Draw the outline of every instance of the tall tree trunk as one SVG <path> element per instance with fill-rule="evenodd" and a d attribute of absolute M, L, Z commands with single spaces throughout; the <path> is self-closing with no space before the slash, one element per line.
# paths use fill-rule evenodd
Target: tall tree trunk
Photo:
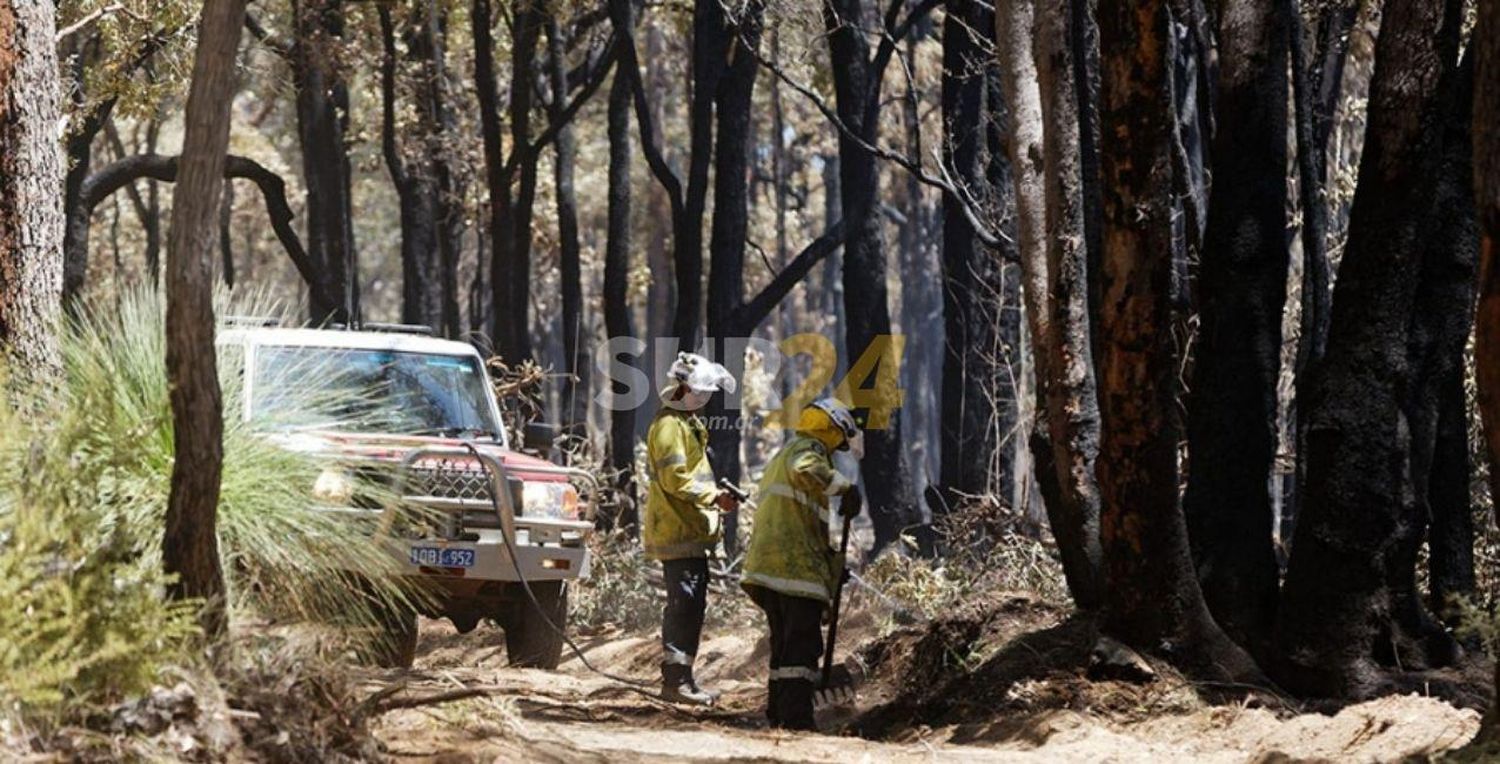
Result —
<path fill-rule="evenodd" d="M 245 0 L 206 0 L 200 24 L 193 73 L 184 119 L 185 134 L 168 244 L 166 361 L 174 423 L 174 463 L 162 548 L 165 570 L 177 576 L 169 591 L 174 597 L 202 599 L 201 621 L 205 635 L 215 640 L 226 631 L 227 621 L 224 584 L 216 536 L 216 519 L 222 461 L 222 410 L 214 344 L 215 320 L 212 299 L 211 259 L 214 224 L 220 201 L 230 126 L 231 100 L 235 84 L 238 42 L 245 12 Z"/>
<path fill-rule="evenodd" d="M 1210 611 L 1232 639 L 1258 652 L 1269 636 L 1275 611 L 1279 571 L 1273 548 L 1273 514 L 1270 488 L 1277 443 L 1277 387 L 1280 370 L 1281 326 L 1289 252 L 1287 234 L 1287 34 L 1285 13 L 1277 4 L 1227 0 L 1220 4 L 1216 122 L 1211 161 L 1216 177 L 1226 180 L 1212 185 L 1199 276 L 1199 328 L 1186 432 L 1192 461 L 1183 505 L 1199 579 Z"/>
<path fill-rule="evenodd" d="M 746 46 L 757 47 L 761 33 L 763 6 L 759 0 L 749 0 L 735 19 L 720 18 L 717 26 L 697 26 L 696 33 L 721 37 L 712 47 L 729 51 L 729 62 L 721 71 L 715 103 L 716 143 L 713 189 L 714 207 L 709 247 L 710 259 L 706 334 L 714 354 L 737 376 L 743 373 L 744 356 L 729 357 L 730 349 L 743 347 L 727 341 L 748 336 L 756 327 L 739 322 L 744 296 L 744 260 L 748 233 L 750 152 L 753 127 L 751 116 L 754 88 L 759 66 L 755 56 L 742 50 Z M 724 425 L 712 427 L 710 433 L 716 475 L 738 483 L 741 475 L 740 445 L 742 436 L 737 409 L 726 406 L 725 396 L 717 396 L 712 411 Z M 737 513 L 725 516 L 724 536 L 727 554 L 734 555 L 737 545 Z"/>
<path fill-rule="evenodd" d="M 1100 0 L 1101 124 L 1107 125 L 1101 147 L 1104 199 L 1099 376 L 1101 445 L 1097 468 L 1101 497 L 1101 538 L 1106 571 L 1105 594 L 1106 630 L 1134 647 L 1170 653 L 1178 665 L 1194 673 L 1221 678 L 1250 679 L 1259 674 L 1250 658 L 1225 636 L 1208 611 L 1191 564 L 1186 528 L 1178 499 L 1177 356 L 1170 325 L 1173 318 L 1172 141 L 1175 117 L 1170 84 L 1169 12 L 1163 1 Z"/>
<path fill-rule="evenodd" d="M 1079 155 L 1087 261 L 1084 273 L 1099 274 L 1102 269 L 1103 190 L 1100 151 L 1100 86 L 1099 35 L 1097 21 L 1097 0 L 1068 0 L 1072 14 L 1069 31 L 1073 65 L 1074 87 L 1078 108 L 1079 138 Z M 1097 324 L 1102 295 L 1101 280 L 1096 276 L 1087 279 L 1087 302 L 1090 325 L 1090 353 L 1096 366 L 1099 355 L 1099 334 Z"/>
<path fill-rule="evenodd" d="M 516 188 L 512 197 L 509 174 L 500 178 L 503 188 L 491 188 L 492 197 L 497 194 L 510 201 L 496 206 L 509 214 L 509 218 L 497 221 L 491 232 L 493 237 L 492 280 L 492 336 L 497 354 L 510 364 L 532 358 L 530 315 L 532 224 L 538 175 L 538 158 L 531 147 L 531 116 L 538 44 L 546 19 L 537 0 L 521 0 L 514 5 L 509 119 L 511 140 L 511 163 L 516 167 Z"/>
<path fill-rule="evenodd" d="M 993 386 L 1005 370 L 996 367 L 997 333 L 1003 295 L 994 290 L 1002 266 L 996 260 L 1015 260 L 1016 252 L 992 253 L 982 246 L 959 200 L 945 196 L 942 203 L 942 238 L 944 337 L 941 407 L 941 443 L 942 465 L 939 481 L 944 489 L 971 495 L 986 494 L 992 487 L 992 467 L 999 442 Z M 975 194 L 987 184 L 983 153 L 987 121 L 981 117 L 986 84 L 984 55 L 976 35 L 984 28 L 981 10 L 973 0 L 954 0 L 949 6 L 943 28 L 943 64 L 941 90 L 944 159 L 958 183 Z M 1009 188 L 994 189 L 1004 202 L 1009 197 Z"/>
<path fill-rule="evenodd" d="M 610 339 L 635 337 L 628 296 L 632 241 L 631 212 L 632 202 L 629 122 L 632 94 L 628 77 L 617 68 L 611 88 L 608 107 L 609 160 L 608 165 L 608 225 L 604 269 L 603 297 L 606 334 Z M 611 408 L 609 460 L 618 477 L 617 487 L 620 503 L 619 516 L 602 519 L 616 527 L 635 528 L 638 524 L 633 481 L 636 407 L 617 402 Z M 611 374 L 612 394 L 623 395 L 629 391 L 619 374 Z M 634 28 L 633 12 L 623 21 L 626 26 Z"/>
<path fill-rule="evenodd" d="M 438 236 L 440 223 L 438 208 L 439 189 L 431 165 L 426 159 L 427 151 L 405 152 L 399 142 L 395 118 L 397 95 L 397 57 L 394 26 L 389 8 L 381 5 L 378 9 L 384 51 L 381 80 L 382 106 L 382 152 L 398 196 L 401 237 L 401 257 L 403 281 L 401 318 L 406 323 L 440 327 L 443 313 L 440 273 Z M 404 20 L 409 56 L 420 64 L 432 54 L 417 20 Z"/>
<path fill-rule="evenodd" d="M 855 135 L 839 134 L 840 195 L 846 232 L 842 277 L 846 326 L 845 347 L 851 366 L 860 355 L 885 343 L 878 365 L 888 374 L 900 366 L 899 345 L 885 340 L 892 334 L 886 283 L 887 263 L 880 218 L 875 213 L 880 174 L 876 159 L 862 144 L 874 144 L 879 132 L 878 111 L 881 73 L 871 57 L 864 31 L 864 3 L 860 0 L 826 0 L 823 11 L 835 87 L 838 117 Z M 901 420 L 897 409 L 884 426 L 866 429 L 866 454 L 861 466 L 874 532 L 874 553 L 897 539 L 902 528 L 912 520 L 913 509 L 906 475 L 902 469 Z"/>
<path fill-rule="evenodd" d="M 580 336 L 587 325 L 584 318 L 583 281 L 576 192 L 574 182 L 574 172 L 577 150 L 574 132 L 565 113 L 569 90 L 566 44 L 557 17 L 549 16 L 547 25 L 549 77 L 552 88 L 550 110 L 552 123 L 560 126 L 555 140 L 554 178 L 559 244 L 560 276 L 562 295 L 562 339 L 566 378 L 562 389 L 563 423 L 581 435 L 586 434 L 588 403 L 590 392 L 588 356 Z"/>
<path fill-rule="evenodd" d="M 471 310 L 471 324 L 485 326 L 476 319 L 476 314 L 488 314 L 491 345 L 500 341 L 494 325 L 505 321 L 502 317 L 506 286 L 494 286 L 500 274 L 493 270 L 502 257 L 508 257 L 509 243 L 508 225 L 511 212 L 510 178 L 505 169 L 506 159 L 502 142 L 502 127 L 498 101 L 498 86 L 495 71 L 491 0 L 473 0 L 470 10 L 471 30 L 474 47 L 474 78 L 477 100 L 488 206 L 479 236 L 481 243 L 488 244 L 489 258 L 480 260 L 476 270 L 475 285 L 481 287 L 474 299 L 476 310 Z M 487 247 L 481 245 L 478 250 L 482 255 Z M 490 271 L 485 280 L 486 262 Z"/>
<path fill-rule="evenodd" d="M 1424 640 L 1435 635 L 1411 632 L 1405 622 L 1402 578 L 1410 574 L 1420 536 L 1411 470 L 1413 428 L 1405 397 L 1418 380 L 1406 347 L 1425 257 L 1426 214 L 1434 194 L 1446 99 L 1452 95 L 1459 25 L 1459 0 L 1394 0 L 1385 7 L 1370 93 L 1369 124 L 1335 297 L 1326 357 L 1314 370 L 1307 407 L 1305 492 L 1284 587 L 1277 637 L 1283 660 L 1280 672 L 1285 687 L 1302 694 L 1336 697 L 1366 697 L 1384 689 L 1384 667 L 1432 665 Z"/>
<path fill-rule="evenodd" d="M 1070 42 L 1076 9 L 1060 2 L 1045 5 L 1034 43 L 1040 78 L 1041 113 L 1046 129 L 1043 147 L 1045 166 L 1047 309 L 1051 314 L 1043 349 L 1049 356 L 1045 394 L 1046 420 L 1064 506 L 1048 515 L 1071 572 L 1069 578 L 1075 601 L 1084 610 L 1102 605 L 1102 550 L 1099 544 L 1099 492 L 1095 470 L 1100 440 L 1100 420 L 1093 360 L 1088 298 L 1090 277 L 1087 268 L 1087 187 L 1083 175 L 1086 168 L 1078 100 L 1070 84 L 1076 80 L 1072 67 L 1076 64 Z"/>
<path fill-rule="evenodd" d="M 1450 626 L 1457 626 L 1462 612 L 1452 597 L 1475 594 L 1474 547 L 1470 483 L 1464 351 L 1472 327 L 1480 235 L 1476 215 L 1471 121 L 1474 87 L 1474 56 L 1466 54 L 1445 108 L 1440 165 L 1424 228 L 1421 274 L 1408 348 L 1415 381 L 1407 408 L 1412 437 L 1411 484 L 1418 506 L 1416 522 L 1418 535 L 1425 524 L 1429 547 L 1431 607 Z M 1406 600 L 1400 610 L 1433 636 L 1438 649 L 1454 648 L 1434 632 L 1418 599 L 1414 567 L 1394 571 L 1393 584 Z"/>
<path fill-rule="evenodd" d="M 1500 0 L 1481 0 L 1478 4 L 1478 22 L 1471 41 L 1476 59 L 1476 82 L 1472 127 L 1474 147 L 1473 159 L 1477 207 L 1482 236 L 1479 303 L 1476 330 L 1476 353 L 1478 400 L 1488 452 L 1491 494 L 1496 508 L 1500 513 L 1500 265 L 1496 261 L 1500 253 Z M 1500 703 L 1493 703 L 1487 713 L 1474 745 L 1500 751 Z M 1496 690 L 1500 693 L 1500 662 L 1496 664 Z"/>
<path fill-rule="evenodd" d="M 1290 540 L 1301 498 L 1300 487 L 1305 478 L 1305 410 L 1299 403 L 1311 396 L 1310 370 L 1323 359 L 1331 314 L 1332 267 L 1328 253 L 1327 150 L 1340 95 L 1350 30 L 1358 13 L 1358 3 L 1335 4 L 1322 8 L 1317 25 L 1308 30 L 1297 0 L 1282 0 L 1289 28 L 1293 98 L 1295 104 L 1297 159 L 1303 266 L 1299 339 L 1294 369 L 1295 385 L 1291 415 L 1296 457 L 1294 487 L 1285 498 L 1281 512 L 1279 537 Z"/>
<path fill-rule="evenodd" d="M 336 302 L 327 305 L 316 299 L 310 302 L 311 317 L 315 321 L 333 320 L 355 321 L 359 314 L 359 295 L 352 218 L 351 170 L 345 136 L 350 105 L 347 86 L 335 54 L 344 32 L 343 0 L 293 0 L 295 40 L 293 56 L 297 95 L 297 118 L 306 196 L 309 253 L 326 280 L 323 292 Z"/>
<path fill-rule="evenodd" d="M 459 306 L 459 265 L 466 227 L 464 204 L 463 173 L 455 171 L 454 165 L 462 163 L 462 158 L 454 156 L 451 144 L 456 140 L 459 127 L 454 111 L 447 69 L 448 10 L 439 0 L 420 0 L 422 11 L 418 13 L 411 30 L 411 45 L 421 72 L 417 89 L 420 108 L 421 124 L 425 130 L 432 171 L 436 183 L 437 245 L 439 323 L 433 326 L 451 339 L 462 334 Z"/>
<path fill-rule="evenodd" d="M 45 379 L 61 368 L 56 336 L 63 278 L 64 208 L 57 190 L 64 180 L 64 163 L 55 131 L 61 115 L 55 40 L 56 29 L 54 5 L 44 0 L 0 0 L 0 289 L 0 353 L 21 379 Z"/>
<path fill-rule="evenodd" d="M 676 212 L 675 203 L 664 185 L 658 183 L 648 189 L 646 200 L 646 263 L 651 276 L 647 287 L 644 332 L 652 341 L 644 358 L 644 365 L 655 384 L 657 373 L 665 371 L 673 354 L 664 359 L 658 357 L 655 339 L 671 336 L 676 285 L 675 265 L 671 256 L 671 241 Z M 668 108 L 668 45 L 658 20 L 646 23 L 646 92 L 647 108 L 654 126 L 664 124 Z M 637 418 L 638 437 L 645 439 L 652 417 L 642 416 Z M 668 152 L 680 154 L 680 146 L 673 145 Z"/>

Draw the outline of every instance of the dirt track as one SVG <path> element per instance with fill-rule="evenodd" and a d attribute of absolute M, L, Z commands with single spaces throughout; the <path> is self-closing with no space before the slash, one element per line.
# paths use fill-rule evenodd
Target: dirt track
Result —
<path fill-rule="evenodd" d="M 1075 761 L 1158 762 L 1181 760 L 1228 762 L 1303 760 L 1386 761 L 1451 749 L 1467 741 L 1478 727 L 1478 714 L 1430 698 L 1393 696 L 1346 708 L 1335 716 L 1278 714 L 1262 708 L 1196 706 L 1177 713 L 1144 712 L 1134 719 L 1086 708 L 1041 708 L 1021 713 L 1003 712 L 984 722 L 888 730 L 879 742 L 850 736 L 793 734 L 768 731 L 761 722 L 763 645 L 754 629 L 711 639 L 700 654 L 701 677 L 726 692 L 720 706 L 708 712 L 672 707 L 589 672 L 574 657 L 555 672 L 508 669 L 498 630 L 484 628 L 462 637 L 442 623 L 426 621 L 418 662 L 401 697 L 415 697 L 467 687 L 487 689 L 485 696 L 386 713 L 375 728 L 396 761 L 655 761 L 665 759 L 704 761 Z M 649 682 L 655 675 L 656 646 L 652 638 L 608 635 L 580 639 L 580 645 L 599 668 Z M 879 674 L 863 690 L 860 711 L 886 699 Z M 1044 689 L 1021 682 L 1005 692 L 1046 694 Z M 403 680 L 403 674 L 371 676 L 372 684 Z M 848 718 L 823 719 L 826 728 L 838 727 Z"/>

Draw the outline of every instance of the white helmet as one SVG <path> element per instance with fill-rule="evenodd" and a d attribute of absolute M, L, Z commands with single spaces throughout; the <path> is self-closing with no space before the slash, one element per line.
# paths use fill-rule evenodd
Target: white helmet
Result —
<path fill-rule="evenodd" d="M 714 392 L 722 391 L 733 394 L 737 387 L 737 382 L 724 366 L 695 353 L 680 352 L 668 371 L 660 393 L 663 404 L 675 409 L 693 411 L 702 408 Z"/>
<path fill-rule="evenodd" d="M 826 413 L 834 424 L 843 432 L 845 439 L 843 449 L 847 449 L 855 459 L 862 459 L 864 454 L 864 442 L 863 433 L 850 409 L 841 401 L 835 398 L 825 397 L 815 401 L 809 405 Z"/>

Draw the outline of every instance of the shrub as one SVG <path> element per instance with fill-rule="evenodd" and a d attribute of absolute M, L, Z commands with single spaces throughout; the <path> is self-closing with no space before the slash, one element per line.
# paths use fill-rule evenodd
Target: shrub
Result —
<path fill-rule="evenodd" d="M 144 689 L 166 664 L 190 661 L 193 606 L 165 602 L 159 552 L 173 459 L 173 428 L 165 369 L 165 312 L 162 298 L 152 290 L 124 294 L 116 305 L 83 313 L 61 336 L 63 371 L 60 378 L 17 390 L 0 418 L 0 509 L 0 633 L 17 636 L 0 648 L 0 697 L 13 715 L 53 719 L 73 708 L 110 701 Z M 220 355 L 225 418 L 223 475 L 218 515 L 220 549 L 234 613 L 272 614 L 284 620 L 337 619 L 366 625 L 377 622 L 371 608 L 383 608 L 418 595 L 402 590 L 393 574 L 398 566 L 369 528 L 336 514 L 318 511 L 309 490 L 327 462 L 270 443 L 243 419 L 243 360 L 233 349 Z M 231 312 L 265 313 L 264 305 L 221 304 Z"/>

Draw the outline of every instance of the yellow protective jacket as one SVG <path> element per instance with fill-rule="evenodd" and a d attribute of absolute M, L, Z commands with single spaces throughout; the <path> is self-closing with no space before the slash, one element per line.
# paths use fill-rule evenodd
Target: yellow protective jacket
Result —
<path fill-rule="evenodd" d="M 714 503 L 719 491 L 707 455 L 707 430 L 700 418 L 689 412 L 663 408 L 652 422 L 647 438 L 649 471 L 651 476 L 643 526 L 642 537 L 647 557 L 660 560 L 708 557 L 719 540 L 722 532 L 719 515 Z"/>
<path fill-rule="evenodd" d="M 841 574 L 841 565 L 829 544 L 830 498 L 843 492 L 851 483 L 834 468 L 828 448 L 815 438 L 800 433 L 791 439 L 769 463 L 760 483 L 751 539 L 744 561 L 742 587 L 758 586 L 784 594 L 829 602 Z"/>

